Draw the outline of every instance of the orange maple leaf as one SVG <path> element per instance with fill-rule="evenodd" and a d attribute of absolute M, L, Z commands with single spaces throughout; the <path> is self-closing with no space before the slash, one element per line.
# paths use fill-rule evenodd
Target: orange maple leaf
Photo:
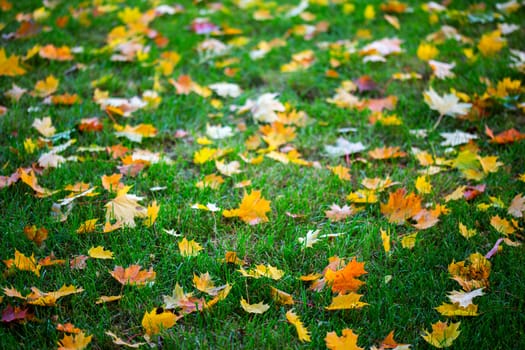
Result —
<path fill-rule="evenodd" d="M 402 224 L 406 222 L 406 220 L 418 214 L 421 210 L 421 198 L 413 193 L 411 193 L 405 197 L 406 191 L 403 187 L 392 193 L 390 193 L 388 202 L 385 204 L 381 203 L 381 213 L 387 217 L 390 223 Z"/>
<path fill-rule="evenodd" d="M 513 128 L 502 132 L 496 135 L 494 135 L 493 131 L 487 126 L 485 126 L 485 132 L 487 136 L 491 139 L 490 143 L 503 144 L 517 142 L 525 138 L 525 134 L 521 133 L 517 130 Z"/>
<path fill-rule="evenodd" d="M 400 147 L 384 147 L 380 148 L 377 148 L 368 152 L 369 156 L 374 159 L 382 160 L 387 159 L 404 157 L 406 156 L 406 152 L 400 151 Z"/>
<path fill-rule="evenodd" d="M 69 47 L 65 46 L 60 47 L 56 47 L 50 44 L 40 48 L 39 55 L 44 58 L 51 60 L 65 61 L 74 60 L 72 55 Z"/>
<path fill-rule="evenodd" d="M 362 281 L 355 278 L 367 273 L 364 269 L 364 263 L 358 262 L 355 257 L 342 269 L 336 271 L 329 268 L 325 271 L 324 276 L 326 280 L 331 286 L 333 292 L 337 292 L 343 294 L 349 292 L 354 292 L 358 290 L 365 282 Z"/>
<path fill-rule="evenodd" d="M 265 214 L 271 210 L 270 205 L 271 201 L 269 201 L 261 197 L 261 191 L 255 190 L 249 194 L 245 194 L 239 208 L 230 210 L 223 210 L 223 216 L 228 217 L 240 217 L 244 222 L 249 224 L 254 225 L 258 224 L 262 222 L 268 222 L 269 220 Z"/>
<path fill-rule="evenodd" d="M 131 265 L 125 269 L 121 266 L 116 266 L 113 271 L 109 271 L 112 276 L 120 283 L 124 285 L 145 285 L 149 282 L 153 282 L 155 278 L 156 274 L 151 267 L 148 271 L 142 270 L 140 265 Z"/>

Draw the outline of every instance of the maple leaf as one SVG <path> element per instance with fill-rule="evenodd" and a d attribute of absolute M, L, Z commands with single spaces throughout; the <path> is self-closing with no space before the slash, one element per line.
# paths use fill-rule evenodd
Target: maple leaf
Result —
<path fill-rule="evenodd" d="M 441 96 L 436 93 L 431 87 L 429 90 L 424 92 L 424 99 L 427 104 L 430 108 L 439 112 L 439 117 L 433 128 L 436 129 L 444 115 L 447 115 L 455 118 L 459 115 L 463 115 L 469 112 L 472 104 L 468 103 L 460 103 L 458 97 L 454 94 L 448 94 Z"/>
<path fill-rule="evenodd" d="M 286 318 L 288 322 L 295 326 L 300 341 L 303 342 L 310 342 L 311 340 L 309 332 L 300 319 L 292 310 L 289 310 L 286 314 Z"/>
<path fill-rule="evenodd" d="M 95 303 L 96 304 L 102 304 L 115 301 L 121 300 L 123 296 L 122 295 L 118 295 L 116 296 L 100 296 Z"/>
<path fill-rule="evenodd" d="M 525 197 L 521 193 L 515 196 L 510 204 L 507 212 L 511 215 L 518 218 L 522 218 L 524 213 L 525 213 Z"/>
<path fill-rule="evenodd" d="M 350 292 L 352 293 L 337 296 L 333 297 L 332 303 L 327 307 L 324 308 L 327 310 L 335 310 L 352 309 L 356 309 L 361 308 L 369 304 L 367 303 L 359 301 L 362 295 L 356 293 Z"/>
<path fill-rule="evenodd" d="M 208 272 L 205 273 L 198 276 L 194 274 L 193 281 L 195 288 L 210 295 L 215 296 L 219 291 L 219 289 L 215 287 L 215 285 Z"/>
<path fill-rule="evenodd" d="M 72 335 L 65 335 L 62 339 L 58 341 L 58 350 L 81 350 L 86 348 L 91 341 L 92 335 L 87 336 L 83 331 L 79 333 Z"/>
<path fill-rule="evenodd" d="M 23 309 L 19 307 L 15 306 L 15 307 L 8 305 L 7 306 L 2 312 L 1 317 L 1 321 L 5 323 L 9 323 L 13 322 L 24 321 L 32 318 L 34 316 L 28 313 L 28 309 Z"/>
<path fill-rule="evenodd" d="M 271 293 L 272 297 L 276 303 L 283 305 L 292 305 L 295 303 L 292 295 L 278 289 L 271 286 L 270 285 Z"/>
<path fill-rule="evenodd" d="M 469 256 L 467 260 L 458 262 L 453 262 L 448 266 L 448 270 L 454 280 L 458 282 L 464 290 L 469 291 L 483 287 L 488 287 L 489 283 L 488 279 L 491 271 L 491 264 L 489 260 L 479 253 L 474 253 Z"/>
<path fill-rule="evenodd" d="M 202 249 L 203 249 L 202 246 L 193 240 L 189 241 L 184 237 L 181 241 L 178 242 L 178 245 L 181 256 L 188 257 L 190 257 L 197 256 Z"/>
<path fill-rule="evenodd" d="M 19 65 L 19 61 L 20 57 L 15 55 L 8 57 L 6 55 L 5 48 L 0 48 L 0 76 L 14 76 L 26 74 L 26 70 Z"/>
<path fill-rule="evenodd" d="M 277 100 L 278 93 L 265 93 L 257 98 L 255 102 L 248 100 L 244 108 L 248 108 L 250 110 L 255 121 L 261 122 L 272 123 L 278 120 L 278 116 L 275 112 L 284 112 L 285 108 L 283 104 Z"/>
<path fill-rule="evenodd" d="M 385 231 L 382 229 L 380 229 L 381 238 L 383 243 L 383 247 L 386 253 L 388 253 L 391 249 L 390 237 L 389 232 Z"/>
<path fill-rule="evenodd" d="M 458 225 L 459 231 L 462 236 L 468 239 L 476 235 L 477 233 L 478 232 L 474 229 L 468 229 L 463 223 L 459 222 Z"/>
<path fill-rule="evenodd" d="M 181 308 L 180 313 L 183 315 L 188 314 L 194 312 L 198 310 L 202 311 L 204 307 L 205 303 L 204 299 L 194 298 L 192 293 L 185 293 L 182 287 L 177 283 L 176 284 L 172 296 L 163 296 L 164 306 L 166 309 L 170 309 Z"/>
<path fill-rule="evenodd" d="M 55 127 L 53 127 L 51 118 L 49 117 L 42 118 L 44 119 L 35 118 L 32 125 L 39 133 L 45 137 L 51 137 L 55 134 L 56 130 Z"/>
<path fill-rule="evenodd" d="M 496 135 L 494 135 L 492 130 L 487 126 L 485 126 L 485 132 L 487 136 L 491 139 L 490 143 L 503 144 L 517 142 L 523 139 L 525 139 L 525 134 L 520 133 L 519 131 L 513 128 L 502 132 Z"/>
<path fill-rule="evenodd" d="M 449 347 L 453 344 L 454 340 L 458 337 L 460 333 L 459 328 L 461 322 L 453 323 L 449 324 L 444 322 L 438 321 L 432 325 L 432 332 L 425 331 L 422 335 L 423 339 L 432 345 L 438 348 L 442 348 Z"/>
<path fill-rule="evenodd" d="M 507 219 L 503 219 L 498 216 L 500 215 L 498 215 L 491 217 L 490 225 L 497 230 L 499 232 L 504 234 L 505 235 L 513 234 L 516 230 Z"/>
<path fill-rule="evenodd" d="M 417 236 L 417 232 L 415 233 L 406 235 L 402 238 L 401 243 L 403 248 L 405 248 L 412 249 L 415 245 Z"/>
<path fill-rule="evenodd" d="M 144 225 L 147 227 L 151 227 L 155 222 L 158 216 L 159 211 L 160 209 L 160 205 L 157 205 L 157 203 L 155 199 L 151 204 L 148 205 L 146 212 L 146 217 L 144 221 Z"/>
<path fill-rule="evenodd" d="M 335 146 L 325 145 L 325 150 L 328 155 L 332 157 L 337 157 L 344 156 L 360 152 L 367 148 L 360 142 L 352 143 L 343 138 L 337 138 Z"/>
<path fill-rule="evenodd" d="M 320 230 L 309 230 L 306 235 L 305 237 L 299 237 L 298 240 L 300 244 L 304 245 L 303 249 L 304 248 L 311 248 L 314 244 L 318 242 L 319 240 L 318 235 L 319 237 Z"/>
<path fill-rule="evenodd" d="M 222 161 L 215 160 L 215 165 L 217 169 L 222 175 L 226 176 L 230 176 L 241 173 L 240 167 L 240 163 L 238 161 L 234 161 L 227 163 L 225 163 Z"/>
<path fill-rule="evenodd" d="M 144 345 L 146 345 L 146 343 L 142 342 L 136 343 L 132 343 L 134 344 L 125 341 L 120 338 L 115 334 L 110 331 L 106 331 L 105 334 L 111 337 L 114 344 L 119 345 L 121 345 L 130 348 L 137 348 L 137 349 Z"/>
<path fill-rule="evenodd" d="M 328 268 L 324 274 L 325 279 L 331 286 L 333 292 L 337 292 L 343 294 L 349 291 L 357 291 L 365 282 L 361 281 L 355 278 L 367 273 L 364 269 L 364 263 L 358 262 L 355 257 L 342 269 L 336 271 L 332 269 Z"/>
<path fill-rule="evenodd" d="M 115 266 L 114 270 L 109 272 L 113 278 L 123 285 L 145 285 L 151 283 L 155 280 L 156 274 L 151 267 L 148 271 L 140 269 L 143 268 L 139 265 L 131 265 L 125 269 L 121 266 Z"/>
<path fill-rule="evenodd" d="M 339 165 L 331 168 L 329 165 L 328 170 L 329 168 L 332 172 L 333 173 L 338 176 L 339 179 L 349 181 L 351 180 L 350 169 L 346 167 Z"/>
<path fill-rule="evenodd" d="M 91 220 L 87 220 L 81 224 L 79 228 L 76 231 L 76 233 L 80 234 L 94 232 L 96 228 L 96 224 L 98 220 L 99 219 L 89 219 Z"/>
<path fill-rule="evenodd" d="M 451 304 L 443 303 L 443 304 L 435 308 L 441 315 L 449 317 L 460 316 L 478 316 L 478 306 L 474 304 L 471 304 L 467 306 L 462 306 L 457 303 Z"/>
<path fill-rule="evenodd" d="M 240 302 L 241 306 L 246 312 L 251 313 L 261 314 L 265 312 L 269 309 L 269 305 L 267 305 L 262 302 L 254 304 L 250 304 L 243 298 L 242 297 Z"/>
<path fill-rule="evenodd" d="M 89 249 L 88 254 L 91 258 L 100 259 L 113 259 L 113 252 L 106 250 L 101 246 L 96 246 L 98 247 L 93 247 Z"/>
<path fill-rule="evenodd" d="M 400 147 L 383 147 L 381 148 L 377 148 L 368 152 L 369 156 L 374 159 L 384 160 L 385 159 L 397 158 L 404 157 L 406 156 L 406 152 L 400 151 Z"/>
<path fill-rule="evenodd" d="M 147 209 L 140 205 L 138 202 L 144 198 L 133 195 L 127 193 L 131 187 L 124 187 L 117 192 L 117 196 L 106 204 L 106 220 L 108 223 L 111 219 L 115 219 L 119 222 L 130 227 L 135 227 L 136 225 L 134 219 L 136 217 L 144 218 L 147 217 Z"/>
<path fill-rule="evenodd" d="M 59 323 L 56 327 L 57 331 L 68 333 L 77 334 L 79 334 L 81 331 L 82 330 L 76 327 L 71 323 L 61 324 Z"/>
<path fill-rule="evenodd" d="M 165 311 L 161 308 L 153 308 L 149 313 L 145 312 L 141 323 L 143 327 L 148 335 L 155 335 L 166 329 L 173 327 L 175 324 L 182 316 L 175 315 L 175 314 L 169 311 Z"/>
<path fill-rule="evenodd" d="M 262 222 L 268 222 L 269 220 L 265 214 L 271 210 L 270 205 L 271 202 L 261 197 L 261 191 L 254 190 L 249 194 L 245 193 L 239 208 L 230 210 L 224 210 L 222 214 L 225 217 L 237 217 L 241 218 L 241 220 L 250 225 L 254 225 L 258 224 Z"/>
<path fill-rule="evenodd" d="M 452 78 L 455 77 L 454 71 L 453 73 L 452 70 L 456 66 L 455 62 L 449 63 L 432 60 L 429 60 L 428 62 L 433 72 L 434 76 L 440 79 Z"/>
<path fill-rule="evenodd" d="M 15 254 L 14 259 L 4 260 L 4 262 L 8 268 L 14 267 L 22 271 L 29 271 L 34 273 L 38 276 L 40 276 L 40 272 L 41 266 L 37 263 L 33 253 L 31 257 L 27 257 L 22 253 L 15 249 Z"/>
<path fill-rule="evenodd" d="M 25 297 L 25 298 L 29 304 L 41 306 L 52 306 L 56 305 L 56 301 L 60 298 L 66 296 L 83 292 L 85 290 L 82 288 L 77 288 L 72 285 L 69 286 L 63 285 L 59 290 L 50 292 L 43 292 L 37 288 L 32 286 L 31 290 L 32 292 Z"/>
<path fill-rule="evenodd" d="M 399 225 L 405 223 L 407 219 L 412 217 L 421 211 L 421 199 L 413 193 L 406 196 L 406 189 L 400 188 L 395 192 L 389 194 L 389 201 L 385 204 L 381 203 L 381 213 L 385 215 L 391 223 L 395 223 Z"/>
<path fill-rule="evenodd" d="M 53 75 L 49 75 L 45 80 L 41 80 L 36 83 L 35 86 L 33 93 L 35 96 L 42 97 L 46 97 L 54 93 L 57 89 L 59 85 L 59 80 L 54 77 Z"/>
<path fill-rule="evenodd" d="M 127 124 L 123 127 L 119 125 L 115 124 L 114 127 L 117 131 L 114 133 L 118 137 L 125 137 L 134 142 L 140 143 L 143 138 L 147 138 L 156 136 L 157 130 L 153 125 L 149 124 L 144 124 L 143 123 L 133 126 Z"/>
<path fill-rule="evenodd" d="M 41 246 L 44 241 L 48 238 L 48 231 L 44 227 L 38 228 L 34 225 L 30 226 L 28 226 L 24 227 L 24 233 L 28 239 L 34 242 L 39 246 Z"/>
<path fill-rule="evenodd" d="M 326 217 L 330 219 L 330 221 L 336 222 L 339 221 L 345 220 L 345 219 L 359 211 L 360 210 L 352 205 L 349 206 L 344 204 L 343 208 L 336 204 L 332 204 L 330 207 L 330 210 L 326 211 L 325 212 Z"/>
<path fill-rule="evenodd" d="M 347 328 L 342 330 L 342 336 L 337 336 L 336 332 L 328 332 L 324 340 L 328 349 L 333 350 L 365 350 L 357 345 L 358 335 L 352 332 L 352 330 Z"/>
<path fill-rule="evenodd" d="M 498 29 L 489 33 L 483 34 L 477 46 L 479 50 L 483 56 L 493 56 L 501 50 L 506 44 L 506 40 L 501 37 L 501 33 Z"/>
<path fill-rule="evenodd" d="M 484 288 L 478 288 L 480 289 L 476 289 L 469 292 L 461 291 L 453 291 L 448 294 L 448 297 L 452 303 L 457 304 L 462 307 L 466 307 L 472 304 L 472 299 L 476 297 L 486 295 L 482 292 Z"/>
<path fill-rule="evenodd" d="M 427 61 L 431 60 L 436 57 L 439 53 L 439 51 L 434 45 L 426 43 L 421 43 L 418 48 L 417 51 L 417 55 L 419 59 L 423 61 Z"/>

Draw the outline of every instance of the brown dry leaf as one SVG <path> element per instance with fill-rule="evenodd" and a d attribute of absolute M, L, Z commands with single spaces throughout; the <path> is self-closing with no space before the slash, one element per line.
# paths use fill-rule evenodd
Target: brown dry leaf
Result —
<path fill-rule="evenodd" d="M 77 334 L 81 332 L 81 329 L 80 329 L 76 327 L 71 323 L 62 324 L 58 323 L 56 327 L 57 331 L 62 332 L 68 333 Z"/>
<path fill-rule="evenodd" d="M 70 268 L 72 269 L 76 269 L 81 270 L 86 268 L 87 266 L 86 262 L 89 257 L 84 255 L 80 255 L 75 257 L 70 260 Z"/>
<path fill-rule="evenodd" d="M 43 227 L 38 228 L 34 225 L 30 226 L 28 226 L 24 227 L 24 233 L 28 239 L 34 242 L 39 246 L 41 246 L 44 240 L 45 241 L 48 237 L 48 230 Z"/>
<path fill-rule="evenodd" d="M 513 199 L 510 205 L 507 212 L 511 215 L 518 218 L 522 218 L 524 213 L 525 213 L 525 197 L 521 194 L 517 194 Z"/>
<path fill-rule="evenodd" d="M 352 293 L 337 296 L 333 297 L 332 303 L 327 307 L 324 308 L 327 310 L 335 310 L 352 309 L 356 309 L 361 308 L 369 304 L 367 303 L 359 301 L 363 295 L 351 292 Z"/>
<path fill-rule="evenodd" d="M 114 270 L 109 272 L 117 281 L 123 285 L 145 285 L 151 283 L 155 280 L 156 274 L 151 267 L 148 271 L 140 269 L 143 268 L 139 265 L 131 265 L 125 269 L 121 266 L 115 266 Z"/>
<path fill-rule="evenodd" d="M 254 190 L 249 194 L 245 193 L 239 208 L 230 210 L 223 210 L 223 216 L 228 218 L 231 217 L 238 217 L 246 223 L 250 225 L 255 225 L 260 223 L 269 221 L 267 215 L 265 214 L 271 210 L 270 205 L 271 202 L 261 197 L 261 191 Z"/>
<path fill-rule="evenodd" d="M 367 75 L 363 75 L 354 81 L 355 84 L 360 92 L 373 91 L 378 89 L 377 83 L 369 76 Z"/>
<path fill-rule="evenodd" d="M 385 204 L 381 203 L 381 213 L 387 217 L 390 223 L 394 223 L 399 225 L 405 223 L 407 219 L 411 218 L 421 211 L 421 199 L 413 193 L 406 195 L 406 190 L 402 188 L 393 193 L 390 193 L 388 202 Z"/>
<path fill-rule="evenodd" d="M 114 344 L 119 345 L 121 345 L 130 348 L 137 348 L 137 349 L 144 345 L 146 345 L 147 344 L 143 342 L 135 343 L 131 344 L 133 343 L 126 342 L 120 338 L 115 334 L 110 331 L 106 331 L 105 334 L 111 337 Z"/>
<path fill-rule="evenodd" d="M 352 330 L 347 328 L 342 330 L 342 336 L 339 337 L 335 332 L 327 332 L 325 339 L 326 347 L 331 350 L 365 350 L 357 345 L 358 335 L 352 332 Z"/>
<path fill-rule="evenodd" d="M 58 343 L 58 350 L 81 350 L 86 348 L 91 341 L 92 335 L 87 336 L 83 331 L 74 335 L 65 335 Z"/>

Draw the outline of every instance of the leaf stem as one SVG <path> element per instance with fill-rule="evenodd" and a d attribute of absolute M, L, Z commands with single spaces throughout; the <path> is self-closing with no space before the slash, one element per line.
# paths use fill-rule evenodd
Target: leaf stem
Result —
<path fill-rule="evenodd" d="M 432 131 L 436 130 L 437 126 L 438 127 L 444 116 L 444 114 L 440 114 L 439 118 L 438 119 L 431 130 Z"/>

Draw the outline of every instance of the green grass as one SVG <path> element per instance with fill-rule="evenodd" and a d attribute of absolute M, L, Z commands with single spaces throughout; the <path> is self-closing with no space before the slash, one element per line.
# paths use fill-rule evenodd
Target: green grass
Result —
<path fill-rule="evenodd" d="M 438 321 L 461 322 L 461 333 L 452 346 L 456 349 L 525 348 L 524 248 L 506 246 L 491 259 L 492 269 L 484 296 L 475 299 L 480 315 L 476 317 L 444 317 L 434 309 L 448 300 L 447 293 L 461 288 L 449 275 L 448 264 L 464 260 L 477 251 L 484 255 L 502 235 L 489 224 L 493 215 L 511 219 L 506 207 L 481 211 L 477 206 L 497 196 L 507 206 L 516 195 L 525 192 L 525 183 L 517 178 L 525 172 L 525 143 L 492 144 L 484 132 L 486 124 L 497 133 L 513 127 L 524 132 L 523 86 L 509 103 L 490 97 L 486 118 L 467 121 L 445 117 L 438 129 L 422 139 L 410 135 L 410 129 L 431 129 L 438 115 L 424 103 L 422 94 L 430 85 L 441 95 L 454 88 L 471 96 L 487 91 L 480 78 L 489 79 L 494 86 L 505 77 L 523 81 L 523 74 L 510 67 L 510 49 L 520 49 L 524 36 L 524 7 L 502 19 L 522 28 L 506 36 L 507 45 L 493 57 L 483 57 L 476 48 L 480 36 L 497 28 L 498 21 L 479 24 L 455 17 L 452 10 L 469 11 L 470 2 L 454 1 L 433 25 L 417 1 L 408 1 L 414 13 L 398 14 L 402 29 L 396 30 L 384 20 L 379 1 L 355 1 L 355 13 L 344 14 L 341 4 L 311 5 L 307 9 L 317 17 L 312 23 L 328 21 L 331 28 L 309 40 L 291 34 L 286 46 L 272 49 L 263 60 L 252 61 L 248 54 L 260 41 L 283 37 L 295 25 L 309 23 L 298 17 L 284 18 L 282 4 L 297 5 L 297 1 L 267 3 L 275 19 L 257 22 L 252 14 L 264 4 L 241 10 L 231 1 L 223 1 L 224 11 L 213 12 L 208 2 L 183 1 L 185 12 L 156 18 L 148 25 L 170 40 L 165 48 L 158 47 L 151 38 L 142 38 L 151 51 L 144 62 L 112 62 L 111 51 L 104 52 L 107 34 L 122 23 L 117 14 L 125 8 L 137 6 L 143 13 L 163 1 L 112 1 L 60 2 L 40 24 L 50 29 L 29 38 L 2 41 L 7 55 L 24 56 L 34 45 L 81 46 L 85 49 L 69 62 L 47 60 L 36 55 L 23 63 L 28 73 L 16 77 L 0 76 L 0 90 L 6 92 L 14 84 L 31 91 L 37 81 L 53 74 L 61 81 L 57 93 L 77 93 L 83 102 L 70 106 L 46 105 L 40 98 L 25 94 L 17 103 L 1 93 L 0 104 L 9 109 L 0 119 L 0 175 L 9 176 L 20 168 L 31 167 L 49 148 L 44 144 L 32 154 L 23 149 L 27 137 L 36 142 L 41 135 L 31 126 L 34 119 L 50 116 L 58 132 L 69 130 L 76 143 L 62 154 L 80 158 L 36 175 L 41 186 L 59 191 L 69 184 L 85 182 L 97 187 L 98 196 L 79 198 L 65 222 L 58 222 L 51 214 L 51 205 L 67 195 L 66 190 L 42 199 L 21 181 L 0 190 L 1 260 L 13 259 L 16 250 L 39 259 L 53 254 L 67 264 L 42 268 L 41 277 L 30 272 L 5 269 L 0 278 L 0 288 L 15 288 L 26 296 L 32 287 L 51 292 L 65 284 L 84 288 L 84 292 L 61 298 L 54 307 L 27 306 L 22 300 L 4 296 L 0 310 L 12 305 L 27 308 L 36 317 L 31 322 L 3 322 L 0 329 L 1 348 L 55 348 L 64 335 L 56 330 L 56 324 L 70 322 L 92 336 L 92 349 L 116 348 L 106 330 L 133 342 L 144 341 L 143 315 L 163 305 L 163 296 L 171 295 L 177 282 L 188 292 L 211 299 L 195 289 L 192 275 L 209 272 L 216 285 L 232 284 L 230 295 L 209 309 L 187 315 L 150 341 L 164 348 L 276 349 L 289 348 L 324 348 L 326 333 L 350 328 L 359 336 L 358 345 L 366 348 L 378 344 L 394 329 L 396 340 L 418 349 L 432 348 L 420 335 Z M 401 237 L 418 231 L 409 224 L 394 225 L 381 212 L 380 207 L 398 187 L 414 192 L 418 171 L 424 170 L 410 150 L 414 146 L 440 158 L 455 159 L 456 153 L 447 153 L 438 132 L 450 132 L 456 129 L 476 134 L 481 156 L 496 156 L 504 165 L 479 181 L 467 180 L 453 167 L 430 177 L 433 192 L 421 196 L 425 205 L 445 204 L 450 210 L 434 227 L 419 231 L 414 249 L 402 248 Z M 318 167 L 283 164 L 267 157 L 258 165 L 245 164 L 238 156 L 246 151 L 245 141 L 260 130 L 250 113 L 239 115 L 229 110 L 231 105 L 242 105 L 266 92 L 279 93 L 278 100 L 308 114 L 311 121 L 306 127 L 296 127 L 296 138 L 288 143 Z M 122 182 L 147 205 L 154 200 L 162 206 L 156 223 L 148 228 L 138 219 L 136 227 L 101 233 L 106 214 L 104 205 L 115 196 L 102 188 L 101 176 L 118 172 L 121 161 L 103 152 L 78 152 L 78 147 L 119 145 L 158 152 L 172 161 L 149 165 L 135 177 L 124 176 Z M 326 311 L 334 295 L 329 287 L 315 293 L 299 276 L 322 272 L 332 256 L 363 262 L 368 273 L 359 279 L 366 283 L 358 291 L 369 305 L 361 309 Z M 172 75 L 159 77 L 162 100 L 158 108 L 137 110 L 131 118 L 109 117 L 93 100 L 92 81 L 108 77 L 99 87 L 114 97 L 133 97 L 155 88 L 156 60 L 165 51 L 175 51 L 182 56 Z M 404 122 L 399 126 L 369 125 L 369 110 L 341 109 L 327 102 L 343 80 L 353 80 L 368 74 L 380 89 L 356 94 L 359 98 L 379 98 L 394 94 L 399 100 L 393 112 Z M 203 147 L 195 141 L 206 133 L 206 124 L 235 126 L 242 122 L 247 128 L 233 137 L 216 141 L 212 147 L 234 150 L 223 159 L 241 161 L 242 173 L 227 177 L 218 190 L 195 187 L 208 174 L 219 174 L 213 163 L 193 164 L 194 153 Z M 403 54 L 388 57 L 385 63 L 363 63 L 359 53 L 350 54 L 337 69 L 339 79 L 326 78 L 331 53 L 316 46 L 322 41 L 356 40 L 358 49 L 374 40 L 396 36 L 403 40 Z M 195 49 L 206 37 L 189 31 L 193 19 L 206 16 L 214 24 L 239 28 L 250 41 L 220 57 L 203 60 Z M 222 210 L 238 207 L 245 191 L 233 186 L 244 179 L 253 181 L 246 191 L 259 190 L 271 203 L 269 222 L 251 226 L 235 218 L 189 208 L 194 203 L 216 203 Z M 332 222 L 324 215 L 332 204 L 348 204 L 347 195 L 362 188 L 362 179 L 389 176 L 399 184 L 378 194 L 379 201 L 341 222 Z M 451 25 L 473 41 L 463 45 L 451 39 L 437 45 L 439 61 L 456 63 L 455 78 L 432 79 L 430 67 L 415 55 L 419 44 L 443 25 Z M 238 98 L 221 98 L 223 106 L 217 109 L 198 94 L 177 95 L 168 80 L 186 74 L 202 86 L 224 81 L 238 84 L 244 91 Z M 367 150 L 396 145 L 409 154 L 401 159 L 373 160 L 365 151 L 348 158 L 328 158 L 323 145 L 334 144 L 338 136 L 367 145 Z M 247 260 L 246 268 L 266 263 L 285 271 L 283 279 L 245 279 L 234 266 L 220 262 L 228 250 Z M 118 265 L 126 267 L 133 264 L 155 269 L 155 284 L 143 287 L 122 286 L 108 273 Z M 285 314 L 292 307 L 279 305 L 271 299 L 271 286 L 291 294 L 296 302 L 293 308 L 311 334 L 311 342 L 301 343 L 293 326 L 286 322 Z M 123 124 L 151 123 L 159 134 L 138 144 L 114 135 L 113 120 Z M 16 13 L 32 13 L 43 4 L 38 1 L 17 1 L 11 10 L 0 12 L 1 34 L 15 32 L 20 25 L 15 19 Z M 313 50 L 317 61 L 304 72 L 281 73 L 280 69 L 297 51 Z M 99 245 L 114 253 L 114 260 L 88 259 L 85 270 L 70 269 L 68 261 Z M 461 185 L 474 185 L 487 184 L 486 191 L 472 201 L 461 200 L 445 203 L 444 197 Z M 197 257 L 182 257 L 177 246 L 180 238 L 169 235 L 164 230 L 174 230 L 204 247 Z M 304 250 L 297 239 L 318 228 L 322 234 L 343 233 L 335 239 L 324 239 Z M 46 227 L 50 235 L 40 248 L 24 236 L 24 226 Z M 104 125 L 102 132 L 78 132 L 80 119 L 98 116 Z M 240 307 L 241 298 L 270 305 L 270 310 L 260 315 L 247 313 Z M 230 78 L 215 63 L 237 57 L 238 73 Z M 351 181 L 341 181 L 325 167 L 340 165 L 350 167 Z M 422 74 L 422 80 L 392 81 L 392 73 L 412 71 Z M 99 218 L 96 233 L 76 234 L 76 230 L 86 220 Z M 479 234 L 467 240 L 458 233 L 459 221 Z M 384 252 L 380 230 L 390 230 L 392 251 Z M 99 305 L 94 303 L 101 295 L 123 295 L 120 301 Z M 114 11 L 94 16 L 94 4 L 115 5 Z M 522 243 L 524 219 L 515 217 L 519 229 L 509 238 Z M 368 3 L 375 5 L 376 19 L 366 21 L 362 12 Z M 70 14 L 78 10 L 87 11 L 88 27 Z M 479 57 L 470 64 L 461 51 L 472 47 Z M 359 29 L 369 29 L 373 39 L 360 39 L 355 36 Z M 495 3 L 486 1 L 486 9 L 477 14 L 495 13 Z M 56 20 L 64 15 L 70 19 L 63 29 L 56 26 Z M 177 129 L 187 130 L 189 138 L 175 138 Z M 339 133 L 340 128 L 356 127 L 357 132 Z M 214 36 L 225 43 L 236 36 Z M 86 68 L 66 74 L 77 63 Z M 154 186 L 165 186 L 163 191 L 151 191 Z M 222 118 L 209 117 L 221 112 Z"/>

